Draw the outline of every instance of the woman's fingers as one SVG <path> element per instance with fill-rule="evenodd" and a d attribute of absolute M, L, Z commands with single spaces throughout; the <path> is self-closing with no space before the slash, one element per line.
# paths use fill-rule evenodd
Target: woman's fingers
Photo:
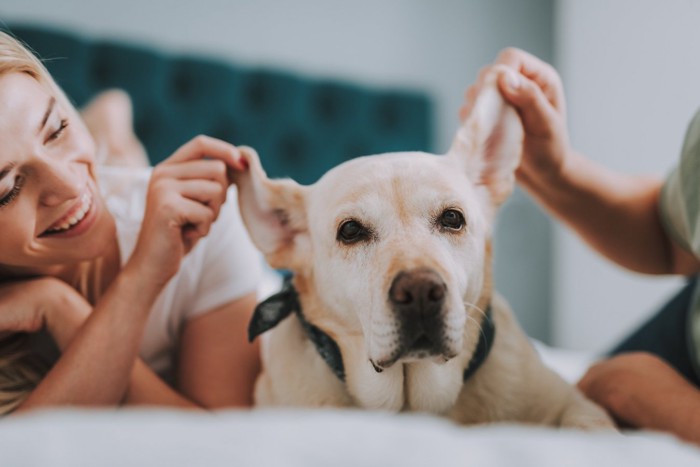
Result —
<path fill-rule="evenodd" d="M 198 160 L 191 160 L 174 164 L 163 164 L 158 166 L 157 169 L 159 176 L 182 180 L 195 179 L 199 179 L 215 181 L 226 187 L 229 185 L 227 173 L 228 168 L 224 162 L 214 159 L 200 159 Z"/>
<path fill-rule="evenodd" d="M 201 159 L 216 159 L 225 163 L 228 168 L 241 171 L 246 169 L 245 163 L 241 158 L 240 151 L 234 146 L 222 140 L 207 136 L 199 135 L 182 146 L 171 156 L 162 163 L 166 164 L 170 164 Z"/>
<path fill-rule="evenodd" d="M 216 217 L 221 206 L 225 201 L 229 184 L 226 164 L 217 159 L 200 159 L 198 160 L 188 160 L 177 163 L 161 164 L 154 169 L 153 180 L 157 186 L 161 184 L 163 191 L 172 191 L 183 197 L 203 204 L 213 209 Z"/>
<path fill-rule="evenodd" d="M 189 252 L 196 244 L 198 240 L 208 235 L 212 224 L 216 218 L 216 214 L 212 208 L 196 201 L 183 197 L 178 206 L 178 222 L 181 227 L 181 233 L 185 249 L 185 253 Z"/>
<path fill-rule="evenodd" d="M 218 218 L 219 211 L 221 206 L 224 202 L 226 197 L 226 188 L 217 182 L 208 180 L 195 179 L 193 180 L 179 180 L 176 184 L 177 189 L 183 198 L 200 203 L 210 208 L 214 213 L 214 219 Z"/>
<path fill-rule="evenodd" d="M 234 172 L 246 170 L 247 164 L 236 147 L 224 141 L 205 136 L 198 136 L 181 147 L 169 158 L 154 167 L 149 185 L 146 210 L 138 242 L 130 261 L 138 262 L 140 268 L 147 269 L 156 284 L 163 284 L 177 272 L 184 253 L 189 252 L 201 238 L 208 234 L 212 224 L 218 217 Z"/>

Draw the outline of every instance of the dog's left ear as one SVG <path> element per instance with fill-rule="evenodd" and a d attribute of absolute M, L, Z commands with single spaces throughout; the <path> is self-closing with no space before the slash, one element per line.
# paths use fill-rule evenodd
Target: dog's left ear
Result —
<path fill-rule="evenodd" d="M 290 179 L 269 179 L 263 169 L 256 151 L 242 145 L 239 149 L 248 166 L 248 170 L 232 173 L 233 180 L 238 190 L 238 201 L 242 217 L 253 242 L 265 256 L 268 263 L 274 268 L 295 269 L 297 259 L 309 252 L 300 251 L 307 246 L 308 242 L 299 241 L 299 236 L 307 231 L 305 200 L 306 187 L 300 185 Z"/>
<path fill-rule="evenodd" d="M 499 205 L 511 194 L 514 184 L 514 172 L 520 162 L 523 134 L 522 125 L 515 109 L 504 100 L 498 88 L 497 78 L 501 73 L 508 72 L 506 66 L 496 66 L 485 78 L 481 89 L 475 100 L 471 112 L 458 130 L 447 156 L 457 159 L 475 185 L 487 187 L 494 207 Z"/>

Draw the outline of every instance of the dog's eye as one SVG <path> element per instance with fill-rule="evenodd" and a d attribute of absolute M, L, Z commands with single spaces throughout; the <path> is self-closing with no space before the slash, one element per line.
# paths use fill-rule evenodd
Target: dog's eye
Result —
<path fill-rule="evenodd" d="M 369 238 L 369 231 L 360 223 L 354 220 L 347 220 L 340 225 L 337 235 L 337 239 L 342 242 L 348 244 L 354 243 Z"/>
<path fill-rule="evenodd" d="M 465 220 L 463 214 L 457 210 L 453 209 L 446 209 L 441 215 L 439 221 L 441 227 L 448 229 L 458 231 L 462 229 L 465 224 Z"/>

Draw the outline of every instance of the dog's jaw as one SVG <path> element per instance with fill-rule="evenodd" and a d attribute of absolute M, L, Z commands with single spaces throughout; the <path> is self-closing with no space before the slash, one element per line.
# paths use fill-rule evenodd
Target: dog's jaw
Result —
<path fill-rule="evenodd" d="M 335 332 L 327 319 L 314 323 L 320 325 L 333 336 L 341 350 L 346 378 L 343 389 L 356 406 L 367 409 L 397 412 L 402 411 L 420 411 L 438 414 L 446 414 L 453 407 L 463 386 L 462 375 L 469 362 L 479 336 L 480 313 L 476 307 L 463 307 L 461 312 L 462 320 L 459 352 L 447 361 L 441 356 L 416 360 L 404 358 L 378 372 L 368 357 L 366 341 L 363 333 L 348 334 L 339 329 Z M 341 310 L 331 309 L 319 295 L 308 279 L 299 278 L 302 306 L 308 316 L 315 317 L 321 316 L 326 317 L 341 314 Z M 335 378 L 317 354 L 318 363 L 309 362 L 309 366 L 323 369 L 326 378 Z M 485 308 L 489 298 L 485 297 L 476 301 L 480 308 Z M 487 286 L 484 291 L 491 292 Z"/>
<path fill-rule="evenodd" d="M 464 345 L 463 332 L 467 318 L 462 300 L 458 297 L 454 297 L 435 320 L 439 322 L 439 328 L 435 334 L 428 336 L 424 333 L 418 333 L 418 339 L 425 342 L 425 347 L 412 348 L 416 338 L 407 340 L 402 332 L 401 321 L 389 313 L 376 313 L 382 319 L 372 320 L 367 338 L 369 359 L 376 371 L 380 372 L 391 367 L 396 364 L 403 364 L 421 361 L 429 361 L 435 364 L 444 364 L 458 355 L 462 350 Z"/>

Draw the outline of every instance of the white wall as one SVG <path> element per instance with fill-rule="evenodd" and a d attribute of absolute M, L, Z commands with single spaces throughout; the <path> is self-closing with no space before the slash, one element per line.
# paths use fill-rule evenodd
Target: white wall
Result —
<path fill-rule="evenodd" d="M 685 129 L 691 117 L 700 104 L 700 2 L 689 0 L 560 0 L 557 6 L 555 55 L 567 92 L 571 138 L 575 147 L 593 159 L 617 170 L 633 173 L 654 173 L 664 176 L 677 160 Z M 657 307 L 680 284 L 680 279 L 652 278 L 628 273 L 600 259 L 570 234 L 560 229 L 556 233 L 557 242 L 555 298 L 556 318 L 554 328 L 557 343 L 570 347 L 585 349 L 603 349 Z"/>

